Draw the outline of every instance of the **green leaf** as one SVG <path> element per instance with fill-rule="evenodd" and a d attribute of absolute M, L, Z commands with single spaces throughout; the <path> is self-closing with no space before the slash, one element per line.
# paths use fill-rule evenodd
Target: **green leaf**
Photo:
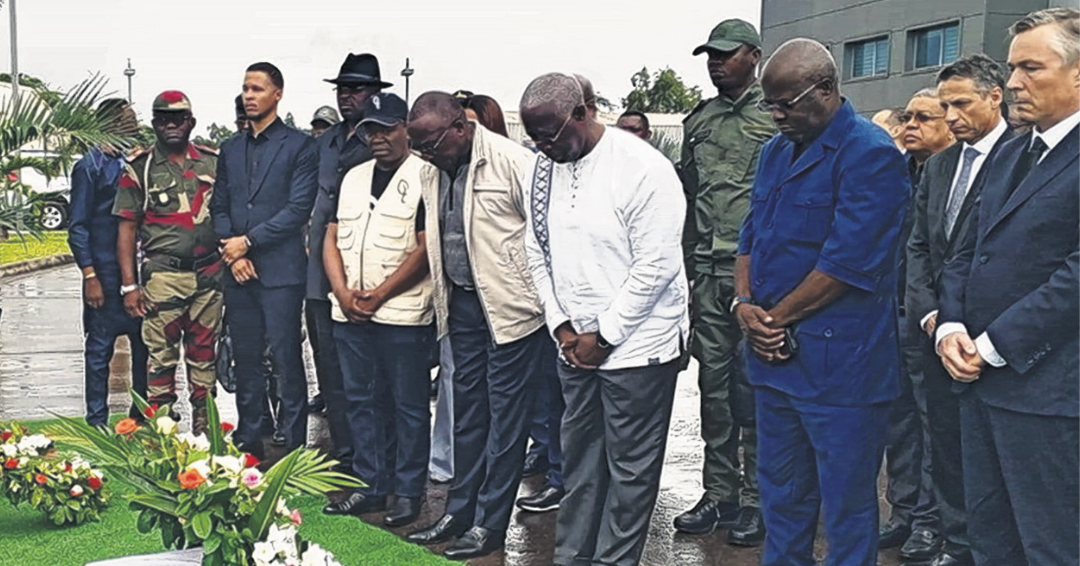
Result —
<path fill-rule="evenodd" d="M 192 528 L 196 536 L 200 539 L 205 540 L 209 535 L 212 529 L 212 522 L 209 510 L 205 510 L 196 514 L 192 519 Z"/>
<path fill-rule="evenodd" d="M 146 534 L 153 530 L 157 516 L 156 512 L 145 508 L 138 516 L 137 521 L 137 530 L 141 533 Z"/>
<path fill-rule="evenodd" d="M 216 552 L 221 545 L 222 541 L 222 537 L 219 533 L 215 532 L 209 535 L 204 541 L 203 548 L 204 554 L 212 554 Z"/>
<path fill-rule="evenodd" d="M 215 397 L 208 395 L 206 399 L 207 419 L 207 435 L 211 448 L 212 455 L 224 455 L 226 445 L 224 436 L 224 432 L 221 426 L 220 414 L 217 407 Z"/>
<path fill-rule="evenodd" d="M 131 502 L 173 517 L 178 517 L 176 500 L 168 496 L 153 494 L 132 494 L 126 496 Z"/>
<path fill-rule="evenodd" d="M 303 449 L 297 449 L 275 464 L 264 476 L 267 486 L 249 521 L 248 525 L 255 540 L 262 540 L 266 535 L 270 526 L 273 522 L 278 499 L 284 492 L 288 481 L 298 460 L 303 452 Z"/>

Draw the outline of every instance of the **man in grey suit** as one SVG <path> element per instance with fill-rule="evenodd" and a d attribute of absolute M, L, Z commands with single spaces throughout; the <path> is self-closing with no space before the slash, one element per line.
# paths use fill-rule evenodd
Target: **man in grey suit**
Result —
<path fill-rule="evenodd" d="M 977 565 L 1048 565 L 1080 564 L 1080 380 L 1076 379 L 1080 356 L 1080 192 L 1080 125 L 1080 11 L 1070 8 L 1052 8 L 1027 15 L 1013 25 L 1008 64 L 1012 71 L 1008 83 L 1017 117 L 1034 125 L 1032 133 L 1006 142 L 990 164 L 974 221 L 946 266 L 942 279 L 936 332 L 937 350 L 946 368 L 959 385 L 964 487 L 971 552 Z"/>
<path fill-rule="evenodd" d="M 950 390 L 952 381 L 934 353 L 932 339 L 936 323 L 940 277 L 958 239 L 972 221 L 972 210 L 986 180 L 986 171 L 1000 146 L 1012 137 L 1005 119 L 1004 89 L 1005 77 L 1002 67 L 985 55 L 978 54 L 955 61 L 938 74 L 938 96 L 945 113 L 945 120 L 958 143 L 928 159 L 915 196 L 912 233 L 907 244 L 907 280 L 906 307 L 908 323 L 919 328 L 906 329 L 918 349 L 923 373 L 922 385 L 925 395 L 927 436 L 930 440 L 931 474 L 938 506 L 939 528 L 945 547 L 933 558 L 933 566 L 946 566 L 971 563 L 967 540 L 959 424 L 959 400 Z"/>

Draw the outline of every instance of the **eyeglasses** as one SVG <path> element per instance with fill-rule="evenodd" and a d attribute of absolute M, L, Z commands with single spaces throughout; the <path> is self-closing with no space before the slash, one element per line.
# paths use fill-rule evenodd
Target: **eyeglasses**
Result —
<path fill-rule="evenodd" d="M 832 79 L 824 79 L 811 85 L 805 90 L 789 101 L 771 102 L 764 100 L 758 102 L 756 107 L 760 112 L 768 114 L 778 111 L 785 113 L 790 112 L 794 107 L 799 102 L 817 87 L 827 82 Z"/>
<path fill-rule="evenodd" d="M 940 119 L 944 119 L 945 115 L 944 114 L 938 115 L 921 112 L 915 113 L 906 112 L 900 115 L 899 118 L 901 124 L 907 124 L 911 121 L 914 120 L 921 124 L 929 123 L 929 122 Z"/>
<path fill-rule="evenodd" d="M 569 114 L 561 126 L 555 134 L 549 138 L 540 138 L 530 134 L 529 136 L 535 143 L 539 144 L 552 145 L 559 139 L 565 130 L 565 129 L 573 117 L 574 112 L 577 108 L 576 106 Z"/>
<path fill-rule="evenodd" d="M 446 128 L 436 141 L 432 144 L 417 144 L 413 146 L 413 149 L 423 155 L 430 156 L 434 155 L 440 145 L 445 138 L 447 134 L 453 126 L 452 124 Z"/>

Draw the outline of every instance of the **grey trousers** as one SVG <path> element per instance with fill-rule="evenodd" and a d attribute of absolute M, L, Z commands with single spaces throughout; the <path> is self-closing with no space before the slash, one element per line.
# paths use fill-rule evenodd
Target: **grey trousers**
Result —
<path fill-rule="evenodd" d="M 453 430 L 454 426 L 453 395 L 453 384 L 454 366 L 449 336 L 440 339 L 440 360 L 439 389 L 431 440 L 429 471 L 430 477 L 437 481 L 450 481 L 454 476 Z"/>
<path fill-rule="evenodd" d="M 584 370 L 571 367 L 560 361 L 558 367 L 566 408 L 562 421 L 563 469 L 567 492 L 561 502 L 557 522 L 554 563 L 563 566 L 597 565 L 632 566 L 639 563 L 658 492 L 679 366 L 677 359 L 665 364 L 619 370 Z"/>

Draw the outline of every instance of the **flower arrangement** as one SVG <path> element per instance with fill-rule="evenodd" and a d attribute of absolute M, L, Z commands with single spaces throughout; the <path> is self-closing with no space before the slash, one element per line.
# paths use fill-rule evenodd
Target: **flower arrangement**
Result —
<path fill-rule="evenodd" d="M 296 528 L 291 525 L 282 526 L 272 525 L 269 530 L 267 540 L 255 544 L 252 556 L 255 566 L 341 566 L 332 555 L 318 545 L 302 540 L 297 534 Z"/>
<path fill-rule="evenodd" d="M 138 492 L 126 496 L 132 509 L 139 511 L 137 527 L 143 533 L 159 530 L 165 548 L 188 548 L 202 545 L 204 566 L 252 566 L 255 544 L 266 540 L 272 526 L 298 523 L 301 517 L 284 506 L 284 498 L 301 493 L 320 494 L 331 490 L 361 486 L 354 478 L 329 470 L 336 463 L 313 450 L 298 448 L 265 472 L 259 470 L 260 463 L 254 456 L 241 452 L 231 441 L 232 424 L 222 422 L 213 398 L 207 400 L 208 434 L 180 433 L 168 407 L 151 406 L 132 391 L 134 402 L 147 418 L 144 425 L 131 418 L 118 421 L 112 431 L 93 428 L 74 418 L 64 418 L 49 430 L 53 437 L 73 444 L 98 464 L 130 480 Z"/>
<path fill-rule="evenodd" d="M 4 425 L 0 422 L 0 492 L 14 505 L 26 504 L 46 514 L 56 525 L 79 524 L 91 520 L 98 520 L 101 512 L 108 504 L 110 495 L 102 473 L 77 456 L 60 453 L 54 449 L 52 440 L 46 435 L 29 435 L 27 429 L 17 424 Z"/>

